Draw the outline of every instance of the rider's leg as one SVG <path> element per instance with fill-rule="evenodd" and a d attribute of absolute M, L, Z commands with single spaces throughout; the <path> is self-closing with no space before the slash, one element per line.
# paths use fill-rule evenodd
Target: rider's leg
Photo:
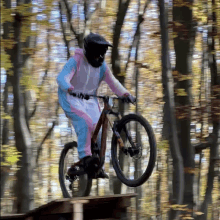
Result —
<path fill-rule="evenodd" d="M 92 155 L 91 150 L 91 135 L 93 127 L 93 122 L 90 116 L 87 114 L 85 106 L 86 106 L 84 100 L 79 99 L 75 97 L 70 96 L 69 94 L 64 93 L 61 91 L 59 91 L 59 100 L 60 104 L 64 111 L 67 117 L 70 118 L 74 128 L 77 135 L 78 141 L 77 140 L 78 146 L 78 151 L 80 160 L 81 159 L 87 156 L 88 156 Z"/>
<path fill-rule="evenodd" d="M 87 156 L 88 156 L 92 155 L 91 150 L 91 139 L 92 125 L 92 121 L 90 117 L 85 113 L 84 113 L 80 110 L 75 110 L 75 115 L 72 114 L 71 120 L 78 138 L 77 144 L 78 142 L 78 148 L 79 158 L 81 159 Z"/>
<path fill-rule="evenodd" d="M 87 113 L 89 114 L 93 121 L 93 130 L 92 134 L 94 132 L 96 125 L 100 117 L 101 112 L 98 104 L 98 101 L 94 99 L 93 102 L 92 102 L 86 106 Z M 109 178 L 107 174 L 105 173 L 104 169 L 101 169 L 100 173 L 98 174 L 97 178 Z M 97 140 L 97 144 L 100 149 L 101 147 L 101 142 L 102 128 L 101 128 L 98 134 Z"/>

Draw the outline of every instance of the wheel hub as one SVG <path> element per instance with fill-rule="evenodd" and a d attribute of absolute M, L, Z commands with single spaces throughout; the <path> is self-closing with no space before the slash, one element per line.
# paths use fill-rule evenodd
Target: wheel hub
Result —
<path fill-rule="evenodd" d="M 71 172 L 76 172 L 78 169 L 76 167 L 72 167 L 68 169 L 68 174 L 66 175 L 66 179 L 70 181 L 71 182 L 75 181 L 75 179 L 76 181 L 78 177 L 76 176 L 78 175 L 71 175 Z"/>
<path fill-rule="evenodd" d="M 128 154 L 135 159 L 139 159 L 142 155 L 142 147 L 141 145 L 137 143 L 135 146 L 136 147 L 131 147 L 123 148 L 122 150 L 126 155 Z"/>

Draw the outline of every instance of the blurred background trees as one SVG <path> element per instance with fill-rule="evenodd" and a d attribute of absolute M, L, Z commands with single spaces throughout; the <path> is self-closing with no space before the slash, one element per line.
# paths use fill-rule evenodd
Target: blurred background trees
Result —
<path fill-rule="evenodd" d="M 62 196 L 58 180 L 58 160 L 63 144 L 76 138 L 74 130 L 58 104 L 56 77 L 69 57 L 73 55 L 76 47 L 83 47 L 83 38 L 91 31 L 102 35 L 115 46 L 107 52 L 106 60 L 118 80 L 138 98 L 137 106 L 117 106 L 123 112 L 140 112 L 152 125 L 156 135 L 158 147 L 158 155 L 156 167 L 149 181 L 137 189 L 129 188 L 117 181 L 111 162 L 109 152 L 106 156 L 106 169 L 110 176 L 110 180 L 94 180 L 92 195 L 105 195 L 115 193 L 138 192 L 138 197 L 134 202 L 131 211 L 134 219 L 174 219 L 177 214 L 186 219 L 220 219 L 220 160 L 219 156 L 220 86 L 220 2 L 215 0 L 174 1 L 152 0 L 102 0 L 98 1 L 56 0 L 3 0 L 1 4 L 1 138 L 1 213 L 22 213 Z M 103 83 L 99 90 L 99 94 L 113 94 L 108 87 Z M 111 134 L 109 130 L 108 149 L 110 148 Z"/>

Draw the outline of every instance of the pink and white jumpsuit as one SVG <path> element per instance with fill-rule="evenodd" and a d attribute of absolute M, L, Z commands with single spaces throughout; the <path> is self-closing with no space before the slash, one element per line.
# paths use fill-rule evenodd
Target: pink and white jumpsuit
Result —
<path fill-rule="evenodd" d="M 92 98 L 88 100 L 82 99 L 77 98 L 70 95 L 67 91 L 69 89 L 77 93 L 96 94 L 98 88 L 103 79 L 109 86 L 114 93 L 119 96 L 123 96 L 124 94 L 129 93 L 120 83 L 113 75 L 105 62 L 103 62 L 102 66 L 98 68 L 92 67 L 88 62 L 84 54 L 82 49 L 76 49 L 74 56 L 70 58 L 63 68 L 59 74 L 57 78 L 57 82 L 59 86 L 58 91 L 59 102 L 67 117 L 70 118 L 78 138 L 78 148 L 79 158 L 81 159 L 87 156 L 92 155 L 90 147 L 91 143 L 91 135 L 94 130 L 100 116 L 101 111 L 98 102 L 97 98 Z"/>

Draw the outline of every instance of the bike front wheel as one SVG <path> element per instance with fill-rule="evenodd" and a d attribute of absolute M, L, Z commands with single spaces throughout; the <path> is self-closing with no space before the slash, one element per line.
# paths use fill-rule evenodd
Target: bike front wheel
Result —
<path fill-rule="evenodd" d="M 89 175 L 86 174 L 78 176 L 76 176 L 72 179 L 68 176 L 67 172 L 71 165 L 77 162 L 78 160 L 77 144 L 76 142 L 72 142 L 65 145 L 61 153 L 59 163 L 59 179 L 60 185 L 63 195 L 64 198 L 79 197 L 88 196 L 90 193 L 92 185 L 92 179 L 87 176 Z M 76 170 L 81 169 L 79 168 L 81 167 L 77 166 L 75 168 Z"/>
<path fill-rule="evenodd" d="M 125 116 L 120 120 L 116 126 L 116 130 L 119 134 L 124 144 L 124 148 L 120 148 L 117 139 L 117 137 L 113 134 L 111 151 L 112 155 L 112 160 L 113 166 L 117 175 L 121 182 L 130 187 L 136 187 L 142 185 L 151 176 L 153 169 L 155 165 L 156 157 L 156 142 L 152 127 L 147 120 L 143 117 L 139 115 L 135 114 L 130 114 Z"/>

